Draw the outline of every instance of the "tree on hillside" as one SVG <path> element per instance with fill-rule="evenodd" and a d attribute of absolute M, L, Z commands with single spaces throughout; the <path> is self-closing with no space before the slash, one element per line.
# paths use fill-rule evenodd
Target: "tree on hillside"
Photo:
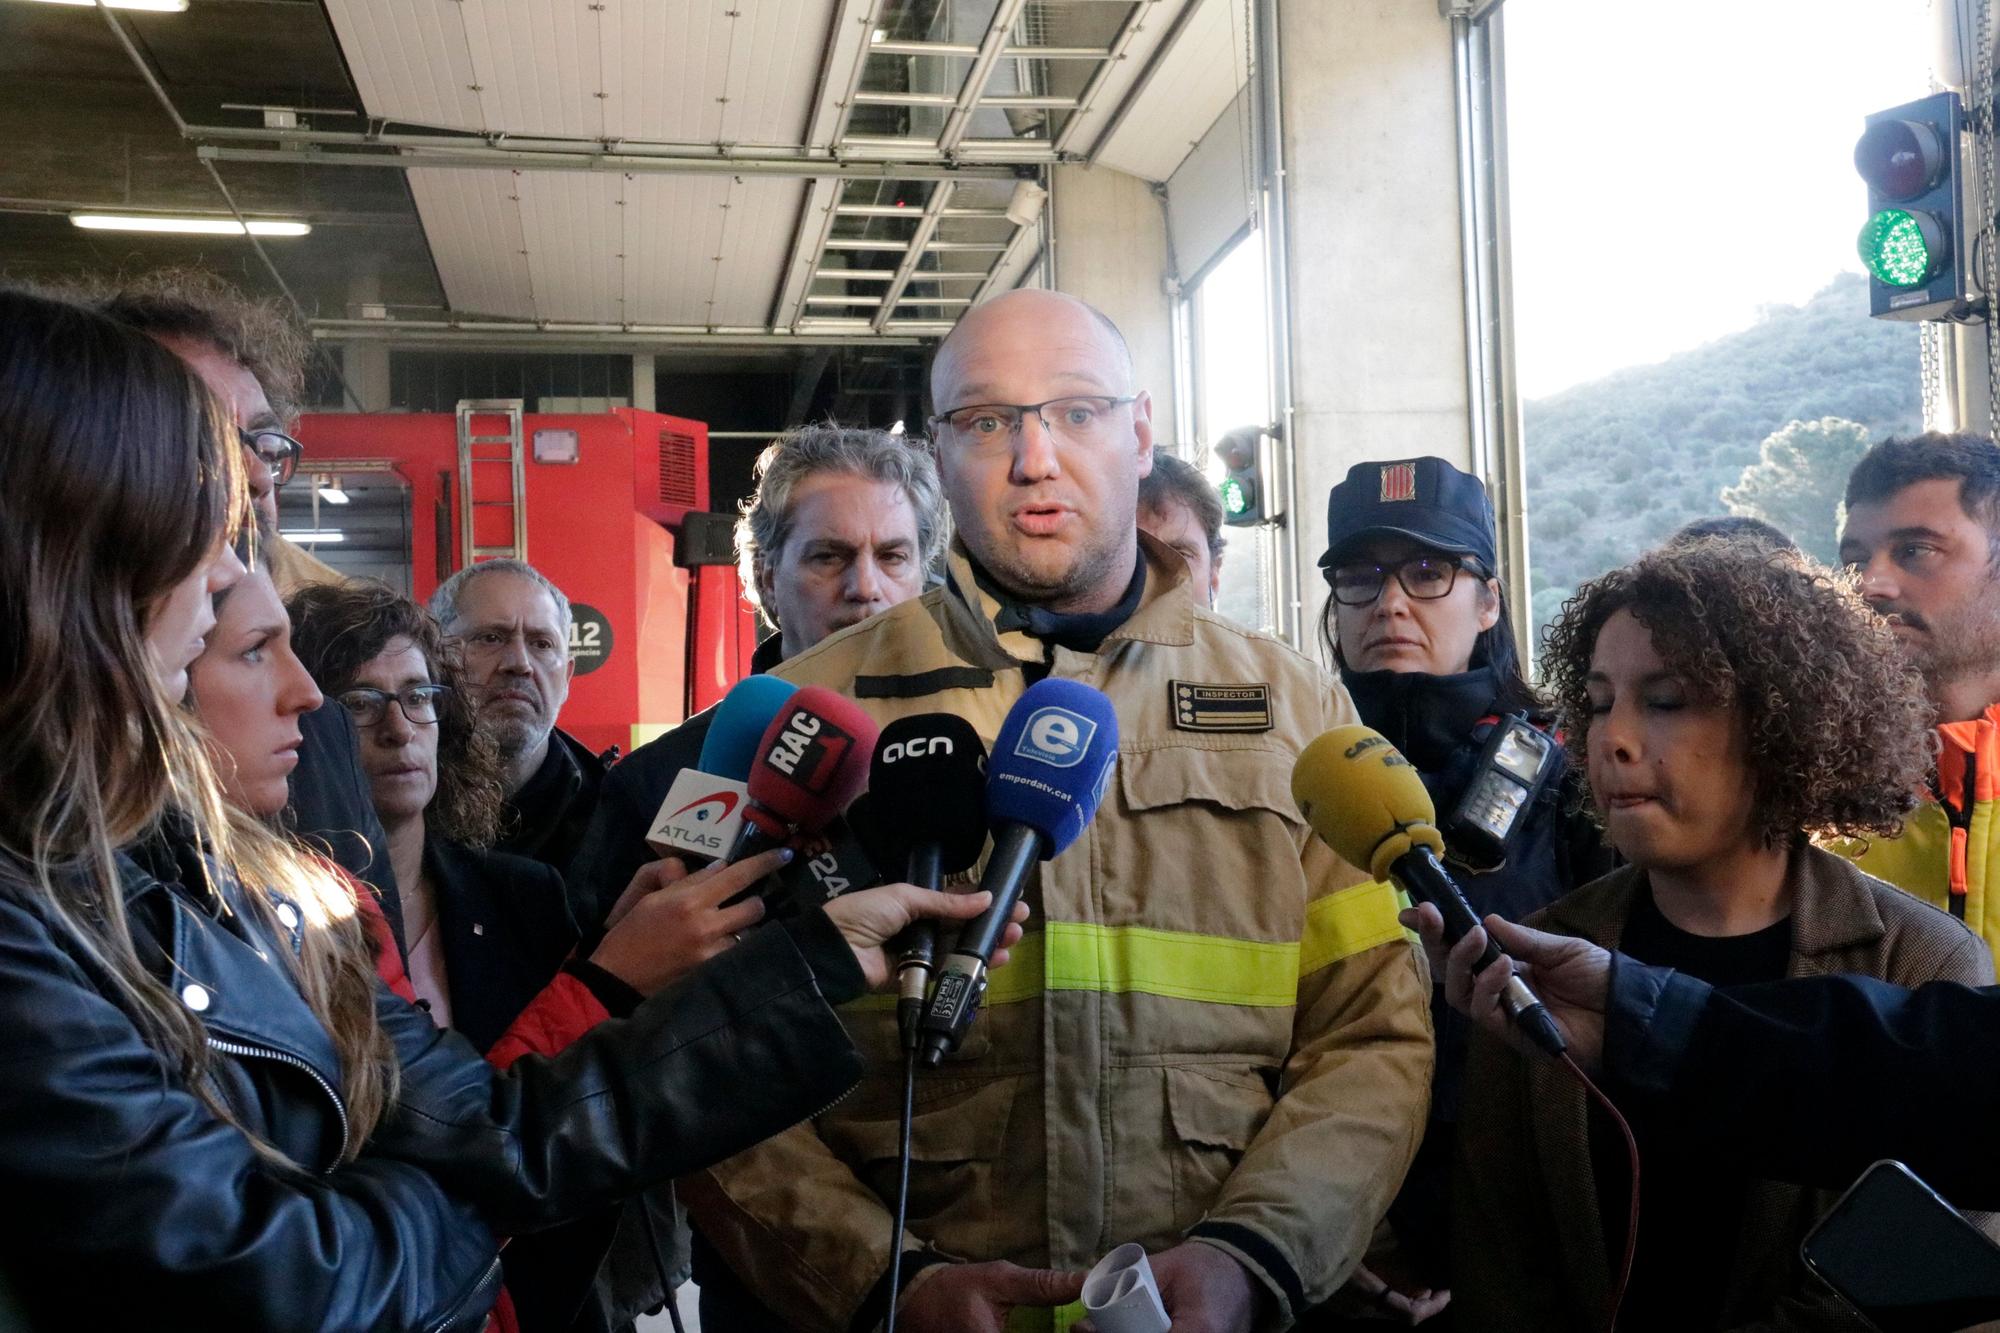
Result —
<path fill-rule="evenodd" d="M 1788 533 L 1808 553 L 1830 565 L 1838 559 L 1836 517 L 1850 472 L 1869 446 L 1869 428 L 1852 420 L 1829 416 L 1811 422 L 1793 420 L 1761 441 L 1758 461 L 1744 468 L 1738 483 L 1721 489 L 1720 497 L 1731 513 L 1761 519 Z"/>

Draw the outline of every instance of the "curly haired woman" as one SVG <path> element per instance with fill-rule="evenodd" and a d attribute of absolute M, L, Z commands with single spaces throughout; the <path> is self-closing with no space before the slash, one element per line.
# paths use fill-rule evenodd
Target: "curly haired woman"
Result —
<path fill-rule="evenodd" d="M 1799 557 L 1714 539 L 1654 552 L 1580 588 L 1548 635 L 1544 680 L 1585 763 L 1592 805 L 1628 865 L 1569 894 L 1529 920 L 1541 929 L 1577 936 L 1723 985 L 1846 972 L 1912 986 L 1939 978 L 1983 986 L 1994 980 L 1990 956 L 1963 925 L 1811 844 L 1812 836 L 1892 834 L 1920 792 L 1930 755 L 1922 684 L 1844 578 Z M 1469 1060 L 1454 1229 L 1455 1306 L 1464 1329 L 1600 1329 L 1628 1240 L 1631 1185 L 1623 1139 L 1558 1064 L 1527 1058 L 1482 1034 Z M 1864 1329 L 1796 1260 L 1799 1241 L 1833 1196 L 1727 1172 L 1671 1121 L 1634 1121 L 1644 1171 L 1634 1264 L 1618 1327 L 1624 1330 Z"/>

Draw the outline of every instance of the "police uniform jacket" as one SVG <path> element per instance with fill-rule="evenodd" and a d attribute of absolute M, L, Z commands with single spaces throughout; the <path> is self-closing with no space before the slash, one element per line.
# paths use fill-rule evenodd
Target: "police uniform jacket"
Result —
<path fill-rule="evenodd" d="M 1329 1295 L 1358 1262 L 1422 1135 L 1433 1056 L 1426 975 L 1397 919 L 1393 892 L 1338 859 L 1304 824 L 1288 789 L 1296 753 L 1322 731 L 1356 719 L 1344 689 L 1291 648 L 1194 605 L 1179 555 L 1141 535 L 1146 574 L 1137 609 L 1087 653 L 1014 631 L 958 546 L 945 585 L 833 636 L 780 666 L 776 675 L 849 692 L 880 721 L 939 710 L 966 717 L 990 744 L 1011 706 L 1043 671 L 1105 690 L 1119 716 L 1119 756 L 1095 821 L 1065 853 L 1039 866 L 1025 893 L 1034 911 L 1011 965 L 998 971 L 966 1045 L 937 1072 L 919 1074 L 906 1247 L 956 1258 L 1084 1269 L 1123 1241 L 1161 1249 L 1193 1236 L 1229 1252 L 1268 1290 L 1276 1328 Z M 871 1070 L 856 1094 L 807 1124 L 682 1183 L 696 1227 L 790 1328 L 825 1331 L 873 1325 L 885 1300 L 902 1066 L 892 1002 L 864 1001 L 841 1011 Z M 1012 1327 L 1049 1327 L 1048 1313 L 1019 1311 Z"/>

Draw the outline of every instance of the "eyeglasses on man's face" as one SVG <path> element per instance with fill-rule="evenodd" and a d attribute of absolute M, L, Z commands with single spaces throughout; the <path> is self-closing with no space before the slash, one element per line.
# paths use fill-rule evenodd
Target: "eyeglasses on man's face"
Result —
<path fill-rule="evenodd" d="M 1034 415 L 1047 435 L 1074 445 L 1089 445 L 1104 442 L 1115 434 L 1119 420 L 1117 409 L 1137 401 L 1136 396 L 1067 396 L 1033 404 L 976 404 L 956 408 L 928 419 L 934 434 L 949 442 L 976 449 L 1009 447 L 1028 417 Z"/>
<path fill-rule="evenodd" d="M 438 720 L 442 700 L 451 692 L 450 687 L 436 684 L 425 684 L 407 687 L 394 693 L 367 687 L 357 687 L 340 693 L 339 700 L 358 726 L 371 726 L 383 721 L 390 702 L 394 700 L 406 720 L 413 725 L 434 725 Z"/>
<path fill-rule="evenodd" d="M 1378 598 L 1392 575 L 1408 597 L 1418 600 L 1437 600 L 1449 595 L 1455 585 L 1456 576 L 1465 565 L 1465 557 L 1430 555 L 1411 558 L 1400 562 L 1381 563 L 1361 561 L 1343 563 L 1333 567 L 1329 578 L 1335 600 L 1340 604 L 1353 607 L 1372 605 Z"/>
<path fill-rule="evenodd" d="M 274 428 L 245 431 L 243 438 L 245 446 L 268 468 L 274 487 L 283 487 L 293 478 L 303 453 L 303 445 L 294 438 Z"/>

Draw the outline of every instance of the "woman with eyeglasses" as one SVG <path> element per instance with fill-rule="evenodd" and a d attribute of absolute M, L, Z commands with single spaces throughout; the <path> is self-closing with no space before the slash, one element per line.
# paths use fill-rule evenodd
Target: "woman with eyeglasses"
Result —
<path fill-rule="evenodd" d="M 1526 679 L 1496 571 L 1494 514 L 1481 482 L 1438 457 L 1356 464 L 1328 500 L 1328 546 L 1319 563 L 1330 588 L 1321 633 L 1363 722 L 1384 734 L 1418 768 L 1443 828 L 1482 766 L 1482 754 L 1509 715 L 1520 715 L 1547 735 L 1552 721 Z M 1437 1315 L 1449 1303 L 1449 1181 L 1469 1025 L 1433 990 L 1432 1007 L 1438 1050 L 1430 1123 L 1419 1154 L 1367 1261 L 1337 1303 L 1349 1317 L 1416 1324 Z M 1456 847 L 1451 869 L 1476 911 L 1520 919 L 1612 867 L 1597 830 L 1577 809 L 1576 784 L 1558 745 L 1555 766 L 1516 822 L 1500 856 L 1487 847 Z"/>
<path fill-rule="evenodd" d="M 246 505 L 240 451 L 224 411 L 173 355 L 137 331 L 71 304 L 0 288 L 0 865 L 0 1277 L 37 1327 L 93 1327 L 141 1315 L 161 1327 L 480 1329 L 499 1291 L 495 1235 L 533 1233 L 732 1154 L 810 1114 L 853 1084 L 860 1065 L 830 1005 L 889 979 L 880 944 L 916 914 L 970 917 L 984 901 L 894 886 L 850 896 L 865 901 L 768 928 L 553 1058 L 525 1057 L 500 1076 L 471 1047 L 380 987 L 350 889 L 243 809 L 232 809 L 182 697 L 215 623 L 212 598 L 244 575 L 229 543 Z"/>

